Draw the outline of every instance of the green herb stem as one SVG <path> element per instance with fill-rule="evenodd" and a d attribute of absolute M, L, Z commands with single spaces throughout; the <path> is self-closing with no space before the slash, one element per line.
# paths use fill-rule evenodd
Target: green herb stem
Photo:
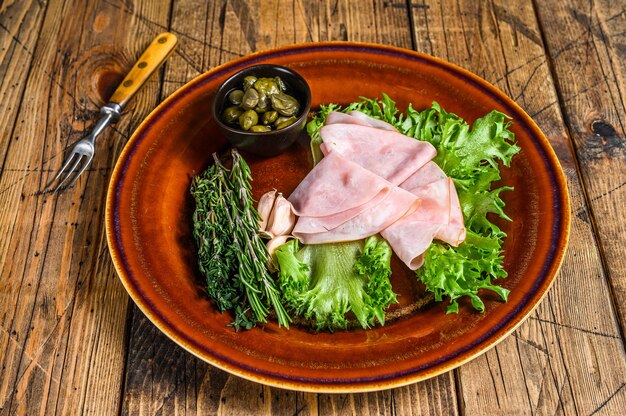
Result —
<path fill-rule="evenodd" d="M 288 327 L 290 320 L 277 295 L 276 285 L 267 268 L 269 255 L 257 232 L 259 216 L 253 205 L 250 182 L 252 178 L 249 166 L 234 148 L 231 153 L 232 165 L 230 170 L 226 168 L 217 155 L 213 154 L 214 164 L 193 180 L 191 190 L 196 202 L 196 210 L 194 216 L 194 236 L 198 245 L 199 269 L 206 276 L 207 286 L 206 292 L 216 303 L 220 311 L 231 310 L 236 314 L 233 325 L 237 329 L 242 326 L 249 329 L 257 322 L 266 322 L 270 307 L 274 308 L 280 325 Z"/>

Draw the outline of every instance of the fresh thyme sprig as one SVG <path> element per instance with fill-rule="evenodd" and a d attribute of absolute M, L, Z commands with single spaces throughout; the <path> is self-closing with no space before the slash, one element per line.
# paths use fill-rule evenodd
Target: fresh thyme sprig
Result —
<path fill-rule="evenodd" d="M 226 168 L 217 155 L 213 154 L 214 164 L 193 180 L 191 190 L 196 202 L 196 210 L 194 214 L 194 236 L 198 245 L 199 268 L 207 280 L 207 293 L 216 303 L 220 311 L 230 310 L 236 315 L 233 324 L 237 329 L 241 326 L 249 329 L 257 322 L 266 322 L 270 307 L 274 308 L 280 326 L 289 327 L 290 318 L 280 302 L 278 289 L 267 268 L 269 254 L 258 234 L 259 215 L 253 205 L 250 182 L 252 179 L 249 166 L 235 149 L 231 150 L 232 166 L 230 170 Z"/>

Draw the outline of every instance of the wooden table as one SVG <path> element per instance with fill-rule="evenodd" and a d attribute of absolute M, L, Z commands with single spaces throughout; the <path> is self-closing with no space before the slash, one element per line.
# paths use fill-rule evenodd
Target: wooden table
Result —
<path fill-rule="evenodd" d="M 626 249 L 626 4 L 624 0 L 572 1 L 429 0 L 229 1 L 180 0 L 160 1 L 87 0 L 9 1 L 0 2 L 0 360 L 0 414 L 215 414 L 489 414 L 624 414 L 626 403 Z M 326 40 L 350 40 L 387 44 L 428 53 L 457 64 L 490 81 L 515 100 L 534 118 L 554 147 L 568 179 L 573 218 L 569 248 L 561 271 L 547 298 L 517 331 L 495 348 L 466 365 L 428 381 L 401 388 L 366 394 L 330 395 L 285 391 L 249 382 L 216 369 L 182 350 L 157 330 L 132 303 L 112 268 L 104 231 L 104 211 L 107 183 L 118 155 L 137 125 L 160 101 L 204 70 L 252 52 L 287 44 Z M 89 130 L 98 112 L 143 49 L 157 33 L 168 30 L 179 37 L 178 50 L 133 101 L 120 122 L 100 140 L 98 153 L 87 175 L 62 196 L 35 194 L 59 166 L 63 148 Z"/>

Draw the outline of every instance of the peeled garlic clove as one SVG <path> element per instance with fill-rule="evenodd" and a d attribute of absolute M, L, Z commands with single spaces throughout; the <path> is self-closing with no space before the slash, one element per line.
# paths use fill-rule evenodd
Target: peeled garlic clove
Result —
<path fill-rule="evenodd" d="M 274 253 L 278 247 L 284 244 L 290 239 L 295 237 L 288 235 L 282 235 L 273 238 L 266 243 L 267 248 L 269 253 L 269 267 L 270 272 L 274 272 L 278 270 L 275 265 L 277 263 L 274 259 Z"/>
<path fill-rule="evenodd" d="M 259 200 L 257 207 L 257 211 L 261 217 L 261 221 L 259 225 L 259 231 L 265 231 L 269 219 L 272 211 L 272 209 L 275 203 L 277 190 L 274 189 L 263 194 Z"/>
<path fill-rule="evenodd" d="M 273 238 L 266 243 L 266 246 L 271 257 L 274 253 L 277 248 L 286 243 L 289 239 L 294 238 L 293 236 L 287 235 L 281 235 L 283 236 L 278 236 Z"/>
<path fill-rule="evenodd" d="M 278 193 L 270 216 L 267 224 L 266 231 L 267 231 L 274 236 L 282 236 L 290 233 L 295 225 L 296 219 L 292 204 L 287 199 L 282 196 L 282 193 Z"/>

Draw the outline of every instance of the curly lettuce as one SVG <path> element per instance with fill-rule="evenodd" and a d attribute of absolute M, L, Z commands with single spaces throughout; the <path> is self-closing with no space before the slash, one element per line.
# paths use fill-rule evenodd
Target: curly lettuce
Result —
<path fill-rule="evenodd" d="M 374 325 L 377 321 L 384 325 L 385 315 L 384 311 L 392 303 L 397 302 L 396 295 L 393 291 L 389 279 L 391 272 L 390 262 L 393 251 L 385 240 L 375 235 L 363 240 L 343 243 L 312 245 L 300 245 L 297 240 L 292 240 L 279 247 L 275 253 L 275 259 L 279 265 L 278 280 L 283 298 L 283 303 L 291 313 L 314 321 L 317 330 L 334 330 L 347 328 L 351 312 L 362 328 L 368 328 Z"/>
<path fill-rule="evenodd" d="M 458 299 L 468 297 L 476 310 L 484 312 L 484 304 L 477 293 L 482 289 L 493 291 L 506 301 L 509 291 L 492 283 L 493 280 L 506 277 L 508 273 L 504 270 L 502 244 L 506 234 L 489 218 L 490 213 L 510 221 L 503 209 L 505 204 L 499 194 L 512 188 L 506 186 L 492 189 L 492 184 L 500 179 L 500 166 L 510 166 L 511 158 L 521 150 L 514 142 L 514 135 L 509 128 L 511 124 L 506 115 L 495 110 L 476 120 L 471 126 L 456 114 L 447 112 L 434 101 L 430 108 L 421 111 L 415 110 L 410 104 L 404 115 L 399 111 L 391 98 L 384 94 L 380 100 L 361 97 L 361 101 L 353 103 L 344 108 L 334 104 L 323 106 L 306 128 L 310 135 L 313 155 L 321 155 L 319 130 L 324 124 L 326 117 L 330 111 L 348 111 L 356 110 L 389 123 L 404 135 L 432 143 L 438 151 L 434 160 L 455 183 L 468 233 L 465 241 L 456 248 L 437 240 L 426 250 L 424 266 L 416 272 L 417 277 L 438 300 L 449 299 L 448 313 L 458 312 Z"/>

